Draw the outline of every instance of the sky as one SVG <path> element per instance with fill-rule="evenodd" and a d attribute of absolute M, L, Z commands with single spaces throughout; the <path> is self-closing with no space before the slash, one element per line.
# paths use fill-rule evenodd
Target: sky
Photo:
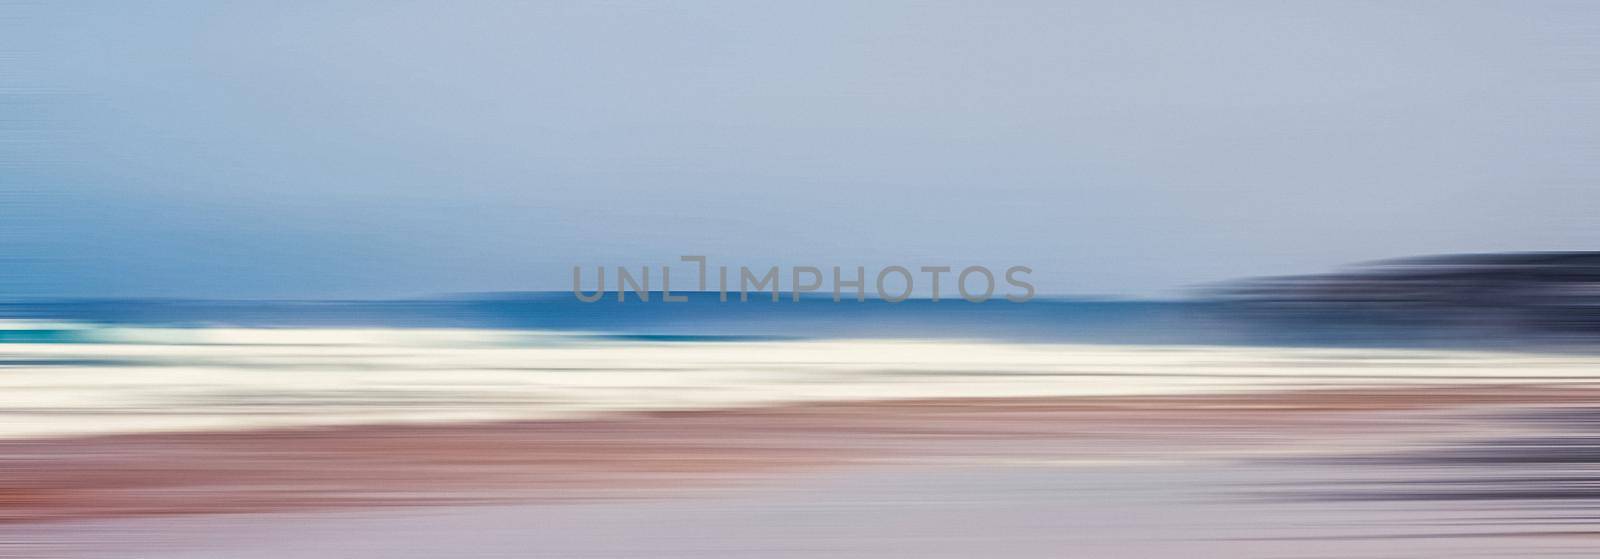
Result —
<path fill-rule="evenodd" d="M 1065 2 L 493 2 L 41 2 L 2 0 L 0 12 L 0 296 L 295 298 L 395 297 L 472 291 L 570 289 L 572 266 L 660 266 L 692 253 L 734 266 L 1028 265 L 1041 293 L 1160 297 L 1230 278 L 1325 271 L 1351 262 L 1432 253 L 1600 248 L 1600 6 L 1582 2 Z"/>

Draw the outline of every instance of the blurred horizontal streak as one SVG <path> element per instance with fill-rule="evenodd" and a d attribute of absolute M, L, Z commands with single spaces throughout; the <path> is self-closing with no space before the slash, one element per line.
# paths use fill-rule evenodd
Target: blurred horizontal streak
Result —
<path fill-rule="evenodd" d="M 346 427 L 127 435 L 0 442 L 0 520 L 13 523 L 104 517 L 276 511 L 635 497 L 679 486 L 739 487 L 781 472 L 842 466 L 965 465 L 1023 463 L 1183 463 L 1299 453 L 1345 453 L 1464 438 L 1478 426 L 1452 418 L 1472 409 L 1600 403 L 1600 390 L 1495 386 L 1317 391 L 1236 396 L 957 399 L 802 404 L 737 410 L 634 413 L 586 420 Z"/>
<path fill-rule="evenodd" d="M 941 340 L 846 340 L 654 341 L 566 332 L 458 329 L 244 328 L 102 327 L 21 320 L 0 332 L 0 439 L 109 433 L 363 424 L 575 418 L 614 412 L 763 406 L 796 402 L 981 397 L 1090 396 L 1234 393 L 1350 387 L 1531 383 L 1587 386 L 1596 384 L 1590 356 L 1508 352 L 1199 346 L 1044 344 Z"/>

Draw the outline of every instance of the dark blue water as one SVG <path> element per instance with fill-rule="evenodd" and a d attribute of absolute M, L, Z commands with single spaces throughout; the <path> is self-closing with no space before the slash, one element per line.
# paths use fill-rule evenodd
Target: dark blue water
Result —
<path fill-rule="evenodd" d="M 1495 336 L 1473 336 L 1415 328 L 1405 324 L 1382 324 L 1326 318 L 1289 320 L 1244 313 L 1226 303 L 1195 301 L 1135 301 L 1038 298 L 1021 304 L 998 299 L 976 305 L 959 299 L 913 299 L 894 304 L 879 300 L 833 302 L 829 296 L 771 301 L 770 296 L 721 302 L 716 293 L 689 293 L 687 303 L 662 303 L 657 293 L 650 302 L 617 302 L 613 295 L 594 303 L 583 303 L 567 292 L 530 292 L 468 295 L 420 299 L 360 301 L 229 301 L 126 299 L 22 301 L 0 304 L 0 317 L 140 326 L 483 328 L 565 331 L 620 338 L 665 341 L 741 340 L 805 338 L 940 338 L 1040 342 L 1355 346 L 1484 345 Z M 49 337 L 49 331 L 12 331 L 7 336 Z"/>

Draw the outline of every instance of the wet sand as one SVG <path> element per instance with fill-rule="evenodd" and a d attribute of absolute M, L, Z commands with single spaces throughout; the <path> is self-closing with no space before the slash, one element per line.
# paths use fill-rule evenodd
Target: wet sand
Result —
<path fill-rule="evenodd" d="M 27 558 L 122 559 L 129 557 L 177 559 L 428 559 L 454 557 L 521 559 L 530 557 L 675 559 L 818 558 L 876 559 L 894 557 L 967 559 L 971 557 L 1133 559 L 1180 557 L 1228 559 L 1330 559 L 1592 557 L 1597 540 L 1569 519 L 1536 526 L 1507 520 L 1505 511 L 1450 504 L 1319 502 L 1239 497 L 1240 489 L 1345 479 L 1352 475 L 1337 467 L 1269 467 L 1200 462 L 1181 464 L 1021 464 L 950 467 L 900 465 L 889 467 L 789 473 L 780 483 L 618 500 L 118 519 L 0 527 L 0 554 Z"/>
<path fill-rule="evenodd" d="M 68 438 L 0 441 L 0 522 L 18 524 L 133 517 L 342 510 L 643 498 L 671 491 L 734 488 L 780 482 L 784 476 L 844 469 L 1044 463 L 1184 463 L 1295 458 L 1341 459 L 1451 444 L 1517 430 L 1504 423 L 1472 418 L 1535 410 L 1583 409 L 1600 403 L 1600 387 L 1479 386 L 1325 390 L 1205 396 L 988 398 L 819 403 L 739 409 L 620 414 L 585 420 L 326 427 L 225 432 L 157 433 Z"/>

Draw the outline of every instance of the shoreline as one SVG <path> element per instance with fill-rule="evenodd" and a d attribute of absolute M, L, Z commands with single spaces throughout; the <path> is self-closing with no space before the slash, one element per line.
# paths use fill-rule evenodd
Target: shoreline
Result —
<path fill-rule="evenodd" d="M 1424 385 L 1586 384 L 1594 379 L 1592 358 L 1543 354 L 1442 351 L 1373 351 L 1253 347 L 1015 344 L 896 341 L 669 343 L 629 341 L 520 345 L 488 332 L 458 332 L 450 336 L 390 331 L 274 331 L 208 329 L 192 334 L 213 337 L 144 344 L 0 344 L 0 440 L 158 432 L 271 429 L 345 425 L 583 419 L 633 411 L 750 408 L 803 403 L 899 399 L 1142 396 Z"/>

